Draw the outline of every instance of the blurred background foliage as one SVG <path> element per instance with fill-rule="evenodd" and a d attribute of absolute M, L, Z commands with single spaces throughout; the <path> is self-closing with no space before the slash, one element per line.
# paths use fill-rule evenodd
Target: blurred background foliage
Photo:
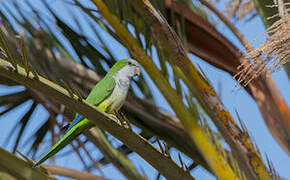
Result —
<path fill-rule="evenodd" d="M 59 2 L 53 1 L 2 1 L 0 5 L 2 48 L 1 58 L 11 60 L 9 54 L 14 57 L 16 63 L 29 69 L 34 74 L 38 74 L 61 86 L 66 88 L 69 92 L 85 98 L 90 90 L 106 73 L 119 57 L 120 52 L 133 56 L 116 31 L 106 20 L 91 1 L 68 0 Z M 272 4 L 271 0 L 268 2 L 256 0 L 230 1 L 223 3 L 224 7 L 216 9 L 216 1 L 166 0 L 150 1 L 155 9 L 167 20 L 180 39 L 187 53 L 198 57 L 233 76 L 238 73 L 237 67 L 247 61 L 243 53 L 215 28 L 217 24 L 222 22 L 228 26 L 247 49 L 247 44 L 243 44 L 243 40 L 231 26 L 230 21 L 250 21 L 255 16 L 261 16 L 266 27 L 270 26 L 267 17 L 278 13 L 277 8 L 263 10 L 267 3 Z M 104 0 L 105 4 L 109 9 L 131 33 L 140 47 L 151 57 L 161 73 L 163 78 L 167 80 L 186 106 L 188 110 L 202 128 L 217 151 L 226 161 L 239 179 L 261 179 L 262 175 L 275 179 L 279 177 L 270 161 L 262 162 L 260 153 L 240 119 L 236 119 L 238 129 L 249 144 L 250 152 L 255 154 L 257 162 L 268 168 L 266 172 L 260 172 L 251 164 L 234 160 L 238 155 L 231 151 L 235 144 L 226 149 L 222 131 L 214 127 L 205 107 L 200 104 L 197 93 L 190 90 L 187 84 L 177 71 L 169 59 L 173 58 L 163 47 L 159 39 L 154 36 L 151 25 L 146 19 L 145 15 L 134 6 L 134 2 L 129 0 Z M 38 159 L 40 155 L 56 142 L 63 133 L 62 127 L 68 124 L 74 116 L 74 112 L 38 91 L 1 76 L 0 80 L 1 88 L 6 90 L 0 94 L 0 116 L 4 117 L 8 114 L 20 109 L 22 113 L 16 116 L 19 120 L 6 136 L 6 144 L 13 143 L 13 153 L 20 149 L 22 154 L 32 159 Z M 152 81 L 148 76 L 145 69 L 140 77 L 134 80 L 127 100 L 121 111 L 133 125 L 133 129 L 150 142 L 158 147 L 165 154 L 173 150 L 178 153 L 179 162 L 186 171 L 191 171 L 200 166 L 211 173 L 215 172 L 201 154 L 187 129 L 175 115 L 173 111 L 167 112 L 157 107 L 155 102 L 159 100 L 154 94 Z M 69 154 L 74 152 L 79 158 L 85 172 L 101 171 L 102 167 L 108 164 L 112 164 L 129 179 L 147 177 L 144 173 L 136 172 L 135 167 L 129 162 L 121 160 L 134 152 L 109 134 L 99 130 L 99 136 L 87 132 L 71 143 L 71 150 L 60 152 L 55 158 Z M 289 109 L 272 80 L 263 74 L 244 87 L 257 103 L 265 121 L 270 131 L 284 150 L 289 154 Z M 31 130 L 31 124 L 34 118 L 38 118 L 38 125 Z M 188 157 L 192 161 L 185 166 L 182 155 Z M 243 160 L 253 161 L 247 153 Z M 203 77 L 207 80 L 203 70 L 199 68 Z M 54 169 L 47 167 L 52 173 L 57 174 Z M 289 73 L 289 65 L 284 68 Z M 74 177 L 64 173 L 63 176 Z M 261 96 L 269 97 L 261 100 Z M 238 77 L 242 82 L 244 77 Z M 6 49 L 4 41 L 8 44 Z M 247 174 L 250 168 L 251 173 Z"/>

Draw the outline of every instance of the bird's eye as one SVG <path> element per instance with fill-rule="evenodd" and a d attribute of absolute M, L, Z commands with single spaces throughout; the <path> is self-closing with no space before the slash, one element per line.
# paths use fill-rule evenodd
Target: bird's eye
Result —
<path fill-rule="evenodd" d="M 132 65 L 132 62 L 128 62 L 128 65 Z"/>

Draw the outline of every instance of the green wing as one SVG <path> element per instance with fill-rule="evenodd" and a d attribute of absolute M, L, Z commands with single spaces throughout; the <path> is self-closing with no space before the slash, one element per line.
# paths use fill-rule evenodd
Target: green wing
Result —
<path fill-rule="evenodd" d="M 86 100 L 88 103 L 93 104 L 97 106 L 104 100 L 112 93 L 115 86 L 115 81 L 113 77 L 114 76 L 105 76 L 92 90 L 88 96 Z"/>
<path fill-rule="evenodd" d="M 91 91 L 86 100 L 89 103 L 93 105 L 97 106 L 101 103 L 108 97 L 111 95 L 115 86 L 115 81 L 113 77 L 111 76 L 105 76 Z M 72 122 L 70 126 L 66 132 L 67 132 L 74 126 L 84 119 L 82 116 L 77 114 L 75 119 Z"/>

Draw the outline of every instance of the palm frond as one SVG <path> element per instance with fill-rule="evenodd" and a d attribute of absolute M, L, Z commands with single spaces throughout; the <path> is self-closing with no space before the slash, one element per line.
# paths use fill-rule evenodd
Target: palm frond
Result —
<path fill-rule="evenodd" d="M 0 159 L 1 173 L 0 178 L 6 177 L 8 177 L 3 175 L 3 172 L 9 174 L 9 177 L 14 177 L 16 179 L 32 179 L 47 180 L 51 180 L 55 179 L 49 172 L 44 169 L 35 169 L 31 168 L 31 163 L 27 162 L 20 158 L 12 154 L 1 148 L 0 149 Z"/>
<path fill-rule="evenodd" d="M 128 29 L 129 40 L 121 36 L 117 28 L 108 22 L 108 16 L 102 16 L 102 9 L 96 10 L 92 3 L 74 0 L 69 2 L 65 1 L 63 9 L 71 19 L 66 19 L 47 1 L 39 2 L 45 7 L 41 11 L 29 1 L 22 2 L 29 8 L 21 8 L 20 3 L 16 1 L 3 3 L 6 10 L 0 9 L 2 35 L 3 59 L 26 68 L 27 79 L 33 77 L 44 77 L 63 87 L 63 93 L 70 96 L 69 102 L 78 96 L 79 101 L 86 97 L 92 87 L 101 79 L 116 60 L 123 56 L 140 57 L 149 61 L 140 61 L 145 70 L 155 74 L 155 78 L 149 73 L 152 80 L 161 79 L 157 85 L 174 110 L 179 109 L 177 114 L 179 118 L 158 108 L 154 103 L 155 92 L 149 84 L 148 76 L 142 76 L 134 82 L 127 100 L 121 111 L 130 120 L 124 124 L 133 124 L 133 128 L 126 131 L 117 126 L 115 130 L 119 130 L 137 141 L 141 140 L 154 149 L 147 150 L 170 165 L 163 170 L 163 166 L 146 155 L 135 142 L 129 142 L 124 135 L 118 135 L 109 128 L 105 127 L 110 133 L 123 141 L 116 147 L 112 146 L 115 142 L 109 134 L 103 139 L 96 136 L 92 138 L 87 134 L 71 143 L 72 150 L 65 152 L 65 155 L 73 152 L 77 154 L 86 170 L 90 171 L 111 163 L 130 179 L 130 172 L 140 177 L 140 172 L 128 170 L 126 158 L 135 151 L 150 163 L 155 162 L 151 165 L 169 177 L 177 176 L 170 173 L 182 171 L 180 175 L 190 179 L 187 173 L 196 166 L 201 165 L 210 172 L 215 172 L 208 157 L 202 155 L 206 148 L 202 151 L 197 150 L 207 144 L 228 169 L 219 175 L 232 175 L 241 179 L 252 176 L 243 172 L 250 166 L 243 166 L 248 159 L 239 158 L 237 151 L 232 145 L 231 151 L 226 151 L 220 142 L 228 138 L 220 128 L 220 133 L 212 131 L 206 120 L 211 112 L 204 110 L 214 104 L 219 104 L 219 98 L 205 105 L 192 85 L 196 78 L 188 80 L 189 75 L 186 68 L 179 63 L 187 62 L 190 67 L 192 62 L 188 59 L 179 61 L 172 57 L 174 49 L 168 50 L 168 46 L 159 39 L 165 34 L 159 33 L 160 37 L 155 36 L 153 24 L 133 1 L 126 0 L 122 1 L 112 0 L 104 1 L 104 5 L 110 8 L 110 17 L 116 16 L 121 23 L 121 28 Z M 179 42 L 177 47 L 186 47 L 177 53 L 187 56 L 188 52 L 192 53 L 233 74 L 237 72 L 236 67 L 244 60 L 239 51 L 224 37 L 210 25 L 210 15 L 199 2 L 194 2 L 185 0 L 175 1 L 151 1 L 154 8 L 165 17 L 172 26 L 177 35 L 174 42 Z M 69 107 L 75 110 L 70 104 L 60 105 L 59 99 L 53 99 L 50 93 L 42 93 L 39 89 L 24 82 L 27 86 L 25 91 L 13 93 L 1 96 L 0 105 L 5 107 L 0 116 L 10 112 L 28 100 L 33 99 L 32 103 L 19 122 L 20 130 L 14 143 L 14 152 L 21 143 L 29 146 L 28 154 L 34 157 L 39 151 L 39 146 L 47 134 L 51 133 L 51 145 L 62 133 L 57 131 L 74 117 L 74 113 Z M 239 136 L 251 151 L 262 172 L 268 178 L 268 168 L 270 173 L 275 174 L 272 166 L 265 167 L 259 156 L 260 153 L 250 139 L 244 126 L 240 128 L 233 122 L 227 131 L 237 132 Z M 47 111 L 49 115 L 36 130 L 33 136 L 26 140 L 21 137 L 30 121 L 35 108 L 40 104 Z M 182 165 L 182 169 L 174 169 L 176 163 L 162 159 L 170 157 L 170 147 L 174 147 L 194 161 L 188 169 L 180 156 L 179 160 Z M 211 86 L 204 73 L 196 73 L 202 80 L 197 83 L 201 90 Z M 103 154 L 96 158 L 90 155 L 87 142 L 92 142 L 95 146 L 92 150 L 101 149 Z M 197 136 L 193 137 L 194 131 L 188 131 L 192 124 L 199 129 L 204 141 L 198 141 Z M 162 153 L 155 151 L 156 137 L 164 141 L 164 149 Z M 22 84 L 1 76 L 0 83 L 12 86 Z M 232 119 L 223 108 L 218 117 Z M 126 53 L 120 55 L 111 44 L 115 44 Z M 239 4 L 231 9 L 231 13 L 238 8 L 243 5 Z M 135 127 L 140 128 L 139 135 L 134 134 Z M 172 172 L 168 172 L 168 167 L 173 168 Z M 39 86 L 45 85 L 41 79 Z M 216 94 L 210 89 L 210 95 Z M 215 120 L 216 116 L 211 116 L 211 120 Z M 239 166 L 234 158 L 239 159 Z M 14 38 L 20 34 L 21 38 Z M 129 44 L 132 39 L 135 43 Z M 173 93 L 166 94 L 167 90 Z M 33 74 L 27 72 L 31 69 Z M 179 107 L 184 107 L 182 112 Z M 149 62 L 151 66 L 145 65 Z M 82 156 L 80 152 L 85 152 Z"/>

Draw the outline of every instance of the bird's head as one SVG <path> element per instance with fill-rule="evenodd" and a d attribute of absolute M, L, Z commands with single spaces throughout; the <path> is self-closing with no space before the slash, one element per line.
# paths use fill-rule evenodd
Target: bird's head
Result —
<path fill-rule="evenodd" d="M 127 59 L 127 65 L 123 68 L 129 73 L 127 74 L 131 77 L 135 76 L 139 76 L 140 74 L 140 69 L 139 65 L 136 60 L 131 59 Z"/>
<path fill-rule="evenodd" d="M 115 73 L 122 74 L 122 76 L 127 76 L 125 77 L 131 78 L 135 76 L 140 75 L 140 69 L 139 65 L 137 61 L 133 59 L 122 59 L 115 63 L 113 67 L 111 68 L 110 73 L 117 74 Z"/>

